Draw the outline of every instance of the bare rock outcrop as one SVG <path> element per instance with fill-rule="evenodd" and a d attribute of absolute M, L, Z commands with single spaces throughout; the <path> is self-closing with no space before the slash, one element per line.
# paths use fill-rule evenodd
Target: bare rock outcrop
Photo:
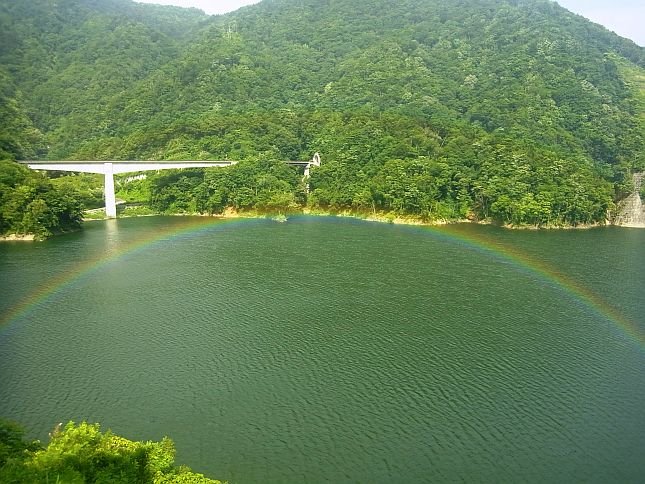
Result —
<path fill-rule="evenodd" d="M 614 225 L 626 227 L 632 227 L 645 228 L 645 206 L 640 196 L 640 192 L 644 175 L 645 173 L 638 173 L 633 175 L 634 185 L 634 192 L 619 203 L 617 214 L 614 220 Z"/>

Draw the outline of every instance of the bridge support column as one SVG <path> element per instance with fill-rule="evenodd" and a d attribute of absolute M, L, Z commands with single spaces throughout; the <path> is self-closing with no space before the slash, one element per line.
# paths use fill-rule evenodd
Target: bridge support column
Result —
<path fill-rule="evenodd" d="M 319 153 L 316 152 L 313 157 L 311 161 L 305 165 L 303 181 L 306 183 L 305 190 L 308 195 L 310 188 L 308 181 L 310 175 L 310 170 L 312 166 L 320 167 L 321 162 Z"/>
<path fill-rule="evenodd" d="M 104 163 L 104 173 L 105 179 L 104 186 L 105 204 L 106 216 L 109 218 L 116 218 L 116 203 L 114 187 L 113 167 L 112 163 Z"/>

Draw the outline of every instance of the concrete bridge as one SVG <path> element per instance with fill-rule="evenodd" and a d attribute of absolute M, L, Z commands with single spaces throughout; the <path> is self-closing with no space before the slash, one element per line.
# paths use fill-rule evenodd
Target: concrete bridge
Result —
<path fill-rule="evenodd" d="M 32 169 L 54 171 L 81 172 L 103 174 L 105 182 L 104 187 L 106 217 L 111 218 L 116 218 L 116 203 L 114 187 L 114 174 L 147 171 L 155 171 L 169 169 L 219 167 L 233 166 L 238 161 L 19 161 Z M 316 152 L 311 161 L 286 161 L 285 164 L 304 167 L 304 177 L 308 179 L 311 166 L 320 166 L 320 155 Z"/>

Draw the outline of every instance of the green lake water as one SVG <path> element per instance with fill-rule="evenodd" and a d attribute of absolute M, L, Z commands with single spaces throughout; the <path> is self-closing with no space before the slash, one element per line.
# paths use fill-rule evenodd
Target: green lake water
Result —
<path fill-rule="evenodd" d="M 186 217 L 155 217 L 86 223 L 84 230 L 39 243 L 2 243 L 0 249 L 0 415 L 24 423 L 31 436 L 45 440 L 57 422 L 86 419 L 134 440 L 159 440 L 166 434 L 176 442 L 178 463 L 231 483 L 378 482 L 558 482 L 645 483 L 645 230 L 608 228 L 579 231 L 514 231 L 471 225 L 426 229 L 331 218 L 295 217 L 282 224 L 269 220 L 219 221 Z"/>

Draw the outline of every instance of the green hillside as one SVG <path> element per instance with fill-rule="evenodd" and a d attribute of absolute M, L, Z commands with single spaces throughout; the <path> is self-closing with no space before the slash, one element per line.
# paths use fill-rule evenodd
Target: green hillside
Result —
<path fill-rule="evenodd" d="M 645 169 L 645 126 L 641 104 L 645 49 L 546 0 L 404 0 L 396 3 L 383 0 L 268 0 L 227 15 L 208 17 L 195 10 L 137 4 L 126 0 L 41 0 L 30 2 L 0 1 L 0 64 L 9 89 L 3 88 L 0 109 L 17 113 L 1 127 L 0 146 L 5 157 L 69 159 L 232 159 L 246 162 L 221 172 L 198 170 L 150 177 L 150 203 L 156 210 L 219 212 L 229 206 L 241 209 L 294 209 L 305 205 L 327 211 L 390 212 L 428 220 L 469 218 L 510 224 L 571 225 L 602 222 L 629 187 L 631 171 Z M 296 173 L 276 167 L 272 160 L 309 159 L 316 150 L 322 154 L 323 166 L 312 173 L 308 197 Z"/>

